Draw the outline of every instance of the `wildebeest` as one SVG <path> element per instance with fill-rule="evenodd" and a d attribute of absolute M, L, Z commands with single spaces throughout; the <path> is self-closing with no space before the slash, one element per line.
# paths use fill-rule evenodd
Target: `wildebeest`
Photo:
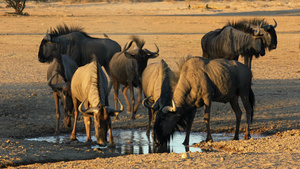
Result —
<path fill-rule="evenodd" d="M 268 48 L 269 52 L 270 51 L 277 48 L 277 35 L 275 29 L 277 27 L 277 23 L 275 19 L 273 19 L 275 23 L 275 25 L 270 25 L 262 19 L 244 19 L 237 22 L 229 22 L 228 21 L 227 26 L 231 26 L 236 29 L 249 33 L 253 34 L 254 30 L 256 30 L 258 24 L 262 24 L 260 26 L 261 30 L 262 38 L 265 48 Z M 252 54 L 252 56 L 246 57 L 244 57 L 244 63 L 250 67 L 251 69 L 251 63 L 253 56 Z M 259 54 L 254 55 L 257 59 L 259 56 Z M 249 31 L 250 29 L 250 33 Z"/>
<path fill-rule="evenodd" d="M 107 78 L 109 78 L 107 74 L 105 74 L 105 69 L 99 65 L 96 61 L 90 63 L 78 68 L 74 74 L 71 83 L 71 89 L 73 102 L 75 111 L 74 112 L 74 125 L 71 137 L 72 140 L 76 139 L 76 126 L 78 114 L 78 109 L 84 116 L 84 120 L 86 131 L 87 137 L 87 141 L 91 141 L 90 130 L 90 116 L 94 117 L 95 134 L 98 144 L 106 144 L 107 140 L 107 130 L 109 130 L 109 143 L 113 145 L 113 140 L 112 133 L 110 116 L 114 116 L 114 113 L 123 111 L 123 107 L 120 102 L 121 106 L 120 110 L 115 110 L 108 107 L 108 93 L 109 95 Z M 78 106 L 81 101 L 80 107 Z M 84 109 L 88 107 L 88 109 Z"/>
<path fill-rule="evenodd" d="M 58 49 L 60 54 L 65 54 L 69 56 L 76 62 L 78 66 L 82 66 L 89 63 L 93 60 L 93 55 L 96 55 L 98 61 L 100 65 L 104 66 L 109 75 L 109 69 L 108 65 L 110 60 L 115 53 L 121 51 L 120 45 L 116 42 L 108 38 L 95 38 L 91 37 L 79 27 L 70 27 L 70 28 L 66 25 L 60 25 L 55 29 L 50 31 L 50 33 L 47 32 L 45 36 L 41 42 L 39 49 L 38 56 L 39 61 L 43 63 L 48 62 L 52 62 L 53 58 L 55 57 L 55 53 L 52 52 Z"/>
<path fill-rule="evenodd" d="M 163 60 L 163 59 L 158 62 L 152 63 L 148 65 L 145 69 L 142 74 L 142 87 L 144 94 L 146 98 L 143 100 L 143 104 L 148 110 L 149 119 L 146 133 L 149 138 L 149 131 L 151 127 L 151 123 L 154 124 L 157 111 L 161 108 L 167 106 L 171 106 L 172 94 L 173 94 L 172 87 L 173 87 L 176 80 L 175 76 L 173 72 L 169 67 L 167 63 Z M 153 137 L 153 132 L 152 135 Z"/>
<path fill-rule="evenodd" d="M 174 89 L 173 98 L 175 103 L 173 107 L 167 106 L 163 108 L 157 113 L 154 128 L 154 132 L 157 144 L 165 145 L 169 141 L 170 136 L 173 132 L 176 125 L 179 125 L 186 129 L 186 137 L 183 143 L 185 145 L 189 145 L 189 136 L 195 113 L 197 108 L 204 106 L 204 118 L 207 129 L 207 134 L 206 141 L 212 140 L 210 129 L 210 116 L 211 102 L 213 101 L 225 103 L 229 102 L 236 115 L 236 129 L 234 139 L 239 140 L 239 130 L 242 112 L 238 103 L 238 99 L 240 96 L 246 111 L 247 123 L 246 131 L 244 139 L 249 139 L 250 121 L 252 122 L 253 116 L 254 98 L 254 94 L 251 88 L 251 84 L 252 74 L 250 69 L 246 66 L 237 61 L 222 59 L 207 60 L 206 58 L 196 57 L 187 60 L 183 65 L 180 72 L 178 82 Z"/>
<path fill-rule="evenodd" d="M 239 55 L 246 57 L 244 58 L 252 57 L 252 55 L 258 55 L 265 56 L 265 49 L 264 44 L 262 40 L 262 35 L 260 32 L 260 26 L 257 24 L 257 28 L 253 35 L 249 33 L 245 33 L 244 31 L 238 30 L 230 26 L 225 26 L 221 29 L 218 29 L 214 31 L 211 31 L 204 35 L 201 40 L 201 44 L 204 58 L 214 59 L 219 58 L 223 58 L 233 60 L 238 60 Z M 246 62 L 245 65 L 249 65 Z M 244 59 L 247 60 L 249 59 Z"/>
<path fill-rule="evenodd" d="M 147 65 L 148 59 L 152 58 L 156 58 L 158 55 L 159 49 L 156 44 L 157 52 L 152 52 L 146 49 L 143 49 L 145 42 L 139 38 L 135 36 L 133 36 L 131 41 L 127 47 L 127 43 L 122 52 L 116 53 L 111 60 L 109 64 L 114 91 L 115 110 L 117 108 L 117 104 L 119 85 L 121 84 L 125 86 L 122 91 L 127 104 L 127 111 L 131 113 L 131 119 L 135 119 L 135 115 L 139 106 L 141 102 L 142 89 L 141 86 L 141 77 L 143 72 Z M 134 96 L 133 87 L 138 87 L 138 99 L 136 104 L 134 108 L 135 101 Z M 128 89 L 130 89 L 131 103 L 130 103 L 126 94 Z M 133 44 L 134 41 L 136 45 Z M 117 120 L 117 115 L 116 118 Z"/>
<path fill-rule="evenodd" d="M 78 67 L 77 65 L 69 56 L 65 55 L 58 55 L 49 66 L 47 71 L 47 75 L 48 85 L 52 88 L 53 92 L 54 99 L 56 107 L 56 127 L 55 134 L 59 133 L 59 121 L 60 117 L 59 100 L 60 99 L 63 105 L 64 109 L 64 120 L 62 126 L 66 128 L 70 128 L 71 117 L 73 113 L 73 105 L 70 88 L 71 79 L 74 73 L 77 69 Z"/>

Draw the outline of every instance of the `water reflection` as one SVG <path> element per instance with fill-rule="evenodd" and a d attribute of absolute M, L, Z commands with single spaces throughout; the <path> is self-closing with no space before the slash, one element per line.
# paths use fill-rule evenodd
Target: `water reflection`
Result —
<path fill-rule="evenodd" d="M 138 155 L 139 154 L 157 153 L 168 152 L 181 153 L 189 151 L 194 152 L 200 152 L 213 151 L 211 150 L 203 149 L 192 147 L 187 147 L 181 144 L 184 140 L 185 136 L 185 132 L 176 132 L 170 142 L 169 146 L 166 148 L 157 147 L 153 147 L 153 143 L 152 138 L 148 139 L 146 135 L 146 130 L 139 130 L 133 129 L 135 130 L 114 129 L 113 132 L 115 146 L 108 146 L 102 147 L 96 144 L 90 147 L 93 149 L 96 148 L 102 150 L 100 151 L 118 153 L 123 155 L 134 154 Z M 71 134 L 63 134 L 65 135 L 43 137 L 26 139 L 26 140 L 37 141 L 43 141 L 55 143 L 59 144 L 64 143 L 70 142 L 69 138 Z M 203 141 L 206 137 L 206 133 L 202 132 L 195 133 L 191 133 L 190 138 L 190 145 Z M 222 141 L 231 140 L 234 134 L 229 133 L 225 134 L 219 134 L 212 134 L 214 141 Z M 86 134 L 78 133 L 76 137 L 79 142 L 86 142 Z M 257 138 L 263 136 L 252 135 L 252 137 Z M 96 142 L 95 136 L 92 136 L 92 141 Z M 240 139 L 243 139 L 243 134 L 240 134 Z"/>

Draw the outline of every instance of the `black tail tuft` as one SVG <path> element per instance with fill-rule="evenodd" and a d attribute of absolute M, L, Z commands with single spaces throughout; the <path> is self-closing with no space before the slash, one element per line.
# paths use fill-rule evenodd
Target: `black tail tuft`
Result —
<path fill-rule="evenodd" d="M 255 103 L 255 97 L 252 89 L 250 89 L 249 96 L 249 101 L 251 105 L 252 110 L 251 113 L 251 124 L 253 120 L 254 109 Z"/>

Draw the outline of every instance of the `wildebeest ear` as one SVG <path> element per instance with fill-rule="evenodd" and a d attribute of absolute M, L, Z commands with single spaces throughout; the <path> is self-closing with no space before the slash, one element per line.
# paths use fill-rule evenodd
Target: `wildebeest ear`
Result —
<path fill-rule="evenodd" d="M 48 29 L 44 38 L 46 40 L 51 41 L 51 37 L 49 33 L 48 34 Z"/>

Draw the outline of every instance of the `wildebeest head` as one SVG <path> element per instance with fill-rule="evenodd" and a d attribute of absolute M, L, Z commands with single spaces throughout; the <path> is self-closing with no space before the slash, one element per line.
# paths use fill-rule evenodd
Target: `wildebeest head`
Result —
<path fill-rule="evenodd" d="M 252 53 L 257 56 L 259 55 L 264 56 L 265 54 L 265 46 L 263 42 L 263 38 L 264 34 L 263 35 L 260 28 L 263 23 L 263 20 L 260 25 L 257 25 L 257 29 L 254 32 L 254 40 L 252 45 L 253 49 L 252 47 Z"/>
<path fill-rule="evenodd" d="M 70 84 L 69 82 L 65 82 L 54 84 L 52 84 L 52 80 L 56 78 L 56 79 L 60 78 L 64 79 L 61 77 L 60 77 L 59 73 L 55 73 L 48 81 L 48 86 L 50 86 L 54 92 L 57 92 L 63 104 L 64 110 L 64 112 L 68 114 L 70 117 L 73 113 L 73 107 L 74 109 L 71 93 L 70 88 Z"/>
<path fill-rule="evenodd" d="M 73 27 L 69 28 L 66 24 L 62 25 L 58 25 L 57 28 L 52 30 L 52 28 L 50 28 L 50 32 L 47 31 L 45 36 L 41 42 L 39 49 L 38 56 L 39 61 L 43 63 L 48 62 L 52 62 L 53 58 L 58 54 L 56 53 L 63 54 L 68 54 L 69 56 L 71 55 L 66 52 L 67 50 L 71 50 L 71 48 L 65 49 L 68 47 L 66 46 L 61 46 L 62 44 L 67 45 L 65 41 L 66 39 L 63 40 L 59 38 L 60 36 L 69 34 L 74 32 L 78 32 L 86 36 L 87 37 L 89 37 L 86 32 L 83 31 L 83 28 L 79 27 Z M 64 52 L 60 51 L 63 47 L 64 49 L 62 50 L 66 50 Z"/>
<path fill-rule="evenodd" d="M 273 19 L 275 23 L 275 26 L 271 25 L 265 24 L 267 25 L 262 25 L 261 28 L 263 28 L 265 32 L 267 32 L 265 36 L 264 34 L 264 38 L 266 45 L 267 48 L 268 46 L 269 51 L 277 48 L 277 35 L 275 29 L 277 27 L 277 23 L 275 19 Z"/>
<path fill-rule="evenodd" d="M 277 27 L 277 23 L 275 19 L 273 19 L 275 23 L 275 25 L 270 25 L 262 19 L 262 22 L 260 19 L 256 19 L 248 20 L 245 19 L 241 22 L 244 22 L 246 24 L 251 24 L 253 28 L 253 29 L 257 29 L 255 28 L 257 24 L 264 23 L 260 25 L 260 28 L 264 28 L 261 31 L 263 35 L 263 38 L 262 38 L 265 45 L 266 46 L 264 47 L 269 49 L 269 51 L 277 48 L 277 35 L 275 29 Z"/>
<path fill-rule="evenodd" d="M 141 40 L 134 36 L 132 41 L 130 42 L 128 46 L 127 47 L 127 42 L 126 44 L 123 51 L 126 57 L 130 59 L 134 59 L 137 60 L 138 66 L 138 72 L 140 76 L 147 65 L 148 59 L 152 58 L 156 58 L 159 54 L 159 49 L 157 45 L 155 44 L 157 50 L 156 52 L 152 52 L 147 49 L 143 49 L 143 47 L 145 43 L 143 40 Z M 131 48 L 133 42 L 135 42 L 137 47 L 136 49 Z"/>
<path fill-rule="evenodd" d="M 174 132 L 174 128 L 176 128 L 178 123 L 176 123 L 180 120 L 181 116 L 179 113 L 178 109 L 177 109 L 174 101 L 172 99 L 172 106 L 166 106 L 162 108 L 158 111 L 154 125 L 154 140 L 157 145 L 166 146 L 169 141 L 170 141 L 170 137 L 173 133 Z"/>
<path fill-rule="evenodd" d="M 107 125 L 109 116 L 114 116 L 119 113 L 123 111 L 123 106 L 119 100 L 118 101 L 120 105 L 120 110 L 116 110 L 109 107 L 101 104 L 100 102 L 97 106 L 86 109 L 85 110 L 84 105 L 87 99 L 86 99 L 79 105 L 78 110 L 85 116 L 89 116 L 94 117 L 95 134 L 97 141 L 97 143 L 102 145 L 106 144 L 107 140 L 107 129 L 108 131 Z"/>
<path fill-rule="evenodd" d="M 51 35 L 47 32 L 45 36 L 41 42 L 39 49 L 38 57 L 39 61 L 43 63 L 48 62 L 52 62 L 53 60 L 59 53 L 57 46 L 58 45 L 51 40 Z"/>

